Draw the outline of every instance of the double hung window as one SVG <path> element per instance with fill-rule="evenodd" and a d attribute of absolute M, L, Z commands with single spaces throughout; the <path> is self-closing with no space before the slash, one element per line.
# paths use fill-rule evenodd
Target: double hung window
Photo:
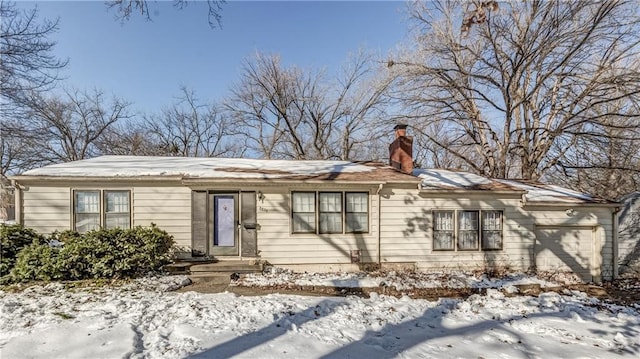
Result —
<path fill-rule="evenodd" d="M 75 230 L 82 233 L 101 228 L 123 228 L 127 229 L 131 227 L 130 191 L 126 190 L 76 190 L 74 193 L 74 218 L 73 222 Z"/>
<path fill-rule="evenodd" d="M 321 234 L 344 233 L 364 233 L 369 231 L 369 214 L 368 193 L 364 192 L 292 192 L 292 233 L 316 233 Z"/>
<path fill-rule="evenodd" d="M 498 210 L 447 210 L 445 211 L 433 211 L 433 250 L 448 250 L 467 251 L 490 250 L 498 250 L 502 249 L 503 230 L 503 212 Z"/>
<path fill-rule="evenodd" d="M 292 198 L 293 233 L 316 233 L 315 221 L 315 192 L 294 192 Z"/>

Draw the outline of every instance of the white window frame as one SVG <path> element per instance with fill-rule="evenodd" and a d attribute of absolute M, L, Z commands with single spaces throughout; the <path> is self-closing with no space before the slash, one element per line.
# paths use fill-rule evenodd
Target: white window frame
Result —
<path fill-rule="evenodd" d="M 343 192 L 335 192 L 323 191 L 317 193 L 317 202 L 318 222 L 318 226 L 317 224 L 319 234 L 330 234 L 343 233 L 344 231 L 345 220 L 344 215 L 345 211 L 344 200 L 345 200 Z M 335 195 L 339 196 L 338 207 L 339 205 L 339 210 L 322 210 L 323 202 L 322 198 L 325 196 L 335 196 Z M 323 228 L 323 214 L 333 216 L 339 217 L 339 230 L 332 230 Z M 324 227 L 327 227 L 326 223 Z"/>
<path fill-rule="evenodd" d="M 432 231 L 432 249 L 435 251 L 454 251 L 456 248 L 456 215 L 454 210 L 433 210 L 432 213 L 433 224 Z M 451 222 L 452 228 L 450 229 L 446 229 L 436 228 L 437 218 L 435 218 L 441 214 L 452 214 Z M 436 232 L 446 234 L 451 234 L 451 248 L 443 247 L 436 247 Z"/>
<path fill-rule="evenodd" d="M 459 210 L 455 212 L 457 217 L 456 240 L 456 247 L 458 251 L 478 251 L 480 247 L 480 210 Z M 462 241 L 463 235 L 474 235 L 474 245 L 469 247 L 462 247 Z M 466 218 L 466 220 L 471 222 L 472 227 L 463 227 L 464 214 L 470 214 L 473 218 Z"/>
<path fill-rule="evenodd" d="M 84 233 L 92 230 L 99 229 L 101 224 L 101 194 L 100 190 L 90 189 L 85 190 L 74 190 L 72 194 L 72 229 L 81 233 Z M 81 193 L 82 195 L 93 194 L 97 199 L 96 207 L 96 211 L 89 211 L 85 210 L 81 211 L 78 211 L 79 204 L 78 197 Z M 82 230 L 78 229 L 78 225 L 80 221 L 79 218 L 80 215 L 92 215 L 92 217 L 96 217 L 90 222 L 97 222 L 97 227 L 91 228 L 87 230 Z"/>

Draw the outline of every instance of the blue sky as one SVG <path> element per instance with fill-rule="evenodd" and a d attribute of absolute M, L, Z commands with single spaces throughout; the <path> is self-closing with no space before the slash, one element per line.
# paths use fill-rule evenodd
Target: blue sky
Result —
<path fill-rule="evenodd" d="M 51 37 L 57 42 L 56 55 L 69 59 L 69 66 L 61 73 L 65 78 L 61 85 L 83 89 L 97 88 L 131 101 L 136 111 L 154 112 L 171 103 L 179 93 L 179 86 L 184 85 L 195 90 L 199 98 L 205 100 L 221 100 L 233 83 L 238 81 L 243 61 L 257 52 L 280 54 L 284 64 L 294 64 L 304 68 L 325 68 L 330 73 L 342 64 L 350 53 L 363 47 L 383 57 L 405 37 L 408 27 L 404 1 L 352 1 L 348 2 L 326 1 L 228 1 L 222 10 L 222 28 L 210 29 L 207 19 L 207 6 L 205 2 L 192 2 L 183 11 L 174 9 L 171 2 L 151 0 L 152 22 L 137 15 L 125 23 L 115 20 L 114 10 L 109 11 L 102 1 L 62 2 L 58 1 L 18 2 L 19 7 L 30 8 L 37 3 L 41 18 L 60 18 L 60 30 Z"/>

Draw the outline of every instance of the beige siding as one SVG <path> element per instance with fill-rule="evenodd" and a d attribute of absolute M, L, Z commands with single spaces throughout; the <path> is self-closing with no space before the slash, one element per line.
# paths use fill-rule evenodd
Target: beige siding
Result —
<path fill-rule="evenodd" d="M 181 247 L 191 247 L 191 190 L 183 186 L 145 186 L 143 187 L 135 187 L 132 194 L 133 222 L 133 226 L 148 226 L 152 223 L 174 236 L 177 245 Z"/>
<path fill-rule="evenodd" d="M 110 183 L 94 183 L 90 185 L 80 183 L 69 186 L 53 186 L 40 184 L 27 186 L 23 192 L 23 211 L 24 225 L 42 233 L 72 229 L 72 190 L 77 189 L 129 189 L 132 193 L 132 225 L 148 226 L 154 223 L 174 236 L 179 246 L 191 246 L 191 224 L 190 189 L 182 186 L 140 186 L 114 185 Z"/>
<path fill-rule="evenodd" d="M 577 234 L 582 238 L 580 246 L 582 252 L 589 244 L 591 247 L 591 252 L 589 264 L 589 269 L 595 280 L 601 279 L 608 280 L 612 278 L 613 274 L 614 253 L 613 248 L 613 227 L 612 208 L 594 207 L 568 207 L 531 207 L 526 210 L 534 219 L 537 228 L 552 227 L 556 227 L 569 232 L 573 231 L 573 235 Z M 584 236 L 580 233 L 584 227 L 588 227 L 594 234 L 590 237 Z M 577 253 L 573 253 L 574 260 L 567 258 L 567 262 L 574 263 L 581 260 L 581 256 Z M 567 211 L 571 209 L 574 211 Z"/>
<path fill-rule="evenodd" d="M 369 219 L 370 229 L 369 233 L 359 234 L 291 234 L 290 187 L 276 187 L 260 189 L 265 198 L 257 203 L 257 219 L 260 226 L 258 233 L 258 244 L 259 256 L 273 264 L 306 264 L 351 263 L 351 250 L 360 250 L 361 262 L 377 262 L 377 201 L 375 195 L 369 195 Z M 348 191 L 363 191 L 362 187 L 341 188 L 316 186 L 307 188 L 297 188 L 293 190 Z"/>
<path fill-rule="evenodd" d="M 197 188 L 212 190 L 246 190 L 259 192 L 262 199 L 257 202 L 258 240 L 259 257 L 273 264 L 349 264 L 352 250 L 360 250 L 361 262 L 386 264 L 401 263 L 415 263 L 418 268 L 430 269 L 506 267 L 513 269 L 528 269 L 535 265 L 536 229 L 558 227 L 566 231 L 587 229 L 593 233 L 591 243 L 585 245 L 584 233 L 579 232 L 580 242 L 574 250 L 576 256 L 588 253 L 590 270 L 597 276 L 600 271 L 604 279 L 610 278 L 613 272 L 612 221 L 611 209 L 599 207 L 576 207 L 571 214 L 563 207 L 522 207 L 519 196 L 512 195 L 503 197 L 475 194 L 426 194 L 414 189 L 387 186 L 378 194 L 376 185 L 333 185 L 303 184 L 286 186 L 264 185 L 247 188 L 228 188 L 233 184 L 204 186 Z M 24 224 L 43 233 L 69 229 L 71 224 L 71 192 L 74 188 L 121 189 L 126 188 L 132 190 L 132 225 L 147 226 L 154 223 L 174 236 L 178 245 L 187 249 L 191 246 L 191 188 L 177 183 L 131 183 L 127 186 L 110 183 L 93 183 L 89 186 L 81 183 L 58 186 L 47 183 L 27 186 L 23 193 Z M 369 192 L 369 232 L 361 234 L 292 234 L 291 229 L 290 194 L 292 190 L 309 191 Z M 495 251 L 433 251 L 432 246 L 432 210 L 461 210 L 503 210 L 503 249 Z M 543 232 L 537 231 L 539 238 Z"/>
<path fill-rule="evenodd" d="M 49 186 L 45 187 L 37 186 L 28 186 L 22 191 L 23 207 L 23 221 L 24 226 L 31 228 L 40 233 L 48 234 L 54 231 L 70 230 L 71 218 L 70 210 L 71 208 L 71 196 L 69 187 L 61 187 Z"/>
<path fill-rule="evenodd" d="M 640 271 L 640 191 L 626 198 L 619 214 L 619 244 L 618 259 L 620 266 L 620 272 L 623 273 L 627 272 Z"/>
<path fill-rule="evenodd" d="M 531 207 L 523 208 L 519 198 L 514 196 L 503 198 L 473 194 L 442 195 L 420 194 L 418 190 L 400 189 L 384 189 L 381 211 L 381 243 L 382 263 L 411 262 L 423 269 L 472 268 L 484 268 L 494 266 L 525 270 L 535 266 L 535 254 L 536 228 L 543 226 L 553 226 L 575 228 L 588 228 L 590 234 L 593 230 L 593 236 L 585 237 L 580 233 L 582 239 L 579 246 L 570 255 L 581 258 L 588 252 L 588 270 L 596 280 L 601 273 L 603 279 L 610 279 L 613 273 L 612 220 L 610 208 L 596 207 L 578 207 L 568 214 L 566 207 Z M 503 249 L 498 251 L 433 251 L 432 246 L 432 210 L 480 210 L 494 209 L 503 211 Z"/>
<path fill-rule="evenodd" d="M 422 269 L 482 268 L 493 266 L 509 267 L 516 269 L 528 269 L 531 264 L 531 249 L 533 245 L 533 235 L 531 231 L 534 222 L 520 207 L 520 197 L 501 199 L 490 198 L 475 195 L 463 198 L 452 196 L 436 197 L 432 195 L 419 194 L 418 190 L 408 190 L 388 189 L 383 192 L 381 223 L 382 263 L 405 262 L 414 262 Z M 498 251 L 434 251 L 432 241 L 432 210 L 463 210 L 503 210 L 503 249 Z"/>
<path fill-rule="evenodd" d="M 586 227 L 576 227 L 567 226 L 563 227 L 537 227 L 535 232 L 536 236 L 535 257 L 537 271 L 556 272 L 572 271 L 587 280 L 591 280 L 593 265 L 593 250 L 594 228 Z"/>

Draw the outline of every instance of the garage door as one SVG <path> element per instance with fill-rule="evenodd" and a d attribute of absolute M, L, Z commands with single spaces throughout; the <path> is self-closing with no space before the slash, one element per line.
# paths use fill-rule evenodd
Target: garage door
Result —
<path fill-rule="evenodd" d="M 593 228 L 589 227 L 538 227 L 536 230 L 535 263 L 538 271 L 561 272 L 571 271 L 579 275 L 583 280 L 592 281 L 590 267 L 591 269 L 593 240 Z"/>

